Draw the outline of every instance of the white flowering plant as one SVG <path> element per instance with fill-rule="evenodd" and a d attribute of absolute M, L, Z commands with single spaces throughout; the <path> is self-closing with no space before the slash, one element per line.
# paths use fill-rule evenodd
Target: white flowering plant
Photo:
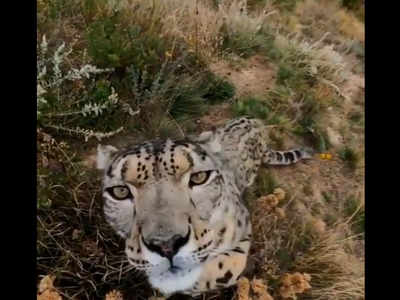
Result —
<path fill-rule="evenodd" d="M 90 64 L 85 64 L 77 68 L 71 66 L 68 57 L 73 50 L 67 48 L 64 42 L 59 45 L 52 53 L 49 49 L 49 43 L 44 35 L 38 45 L 37 66 L 37 116 L 39 127 L 51 128 L 69 134 L 82 136 L 86 141 L 93 136 L 99 140 L 103 138 L 111 136 L 122 131 L 123 127 L 110 121 L 105 115 L 116 111 L 121 105 L 125 108 L 127 104 L 121 101 L 118 94 L 108 80 L 99 76 L 110 73 L 113 69 L 102 69 Z M 114 118 L 117 122 L 121 118 Z M 106 132 L 102 131 L 106 128 Z"/>

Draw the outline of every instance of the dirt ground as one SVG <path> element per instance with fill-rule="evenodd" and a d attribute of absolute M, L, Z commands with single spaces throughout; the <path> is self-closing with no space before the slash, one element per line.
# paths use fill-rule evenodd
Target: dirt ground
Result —
<path fill-rule="evenodd" d="M 210 65 L 210 70 L 216 74 L 231 81 L 234 85 L 236 89 L 236 97 L 240 97 L 249 95 L 256 96 L 261 96 L 274 87 L 276 75 L 277 67 L 265 57 L 260 55 L 256 55 L 244 60 L 240 59 L 240 62 L 235 64 L 222 60 Z"/>

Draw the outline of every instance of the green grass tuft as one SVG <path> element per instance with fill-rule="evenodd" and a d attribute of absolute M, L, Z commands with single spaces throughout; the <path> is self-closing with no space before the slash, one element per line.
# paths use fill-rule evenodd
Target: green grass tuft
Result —
<path fill-rule="evenodd" d="M 266 102 L 265 101 L 255 97 L 245 97 L 239 99 L 234 103 L 233 108 L 234 114 L 237 116 L 248 116 L 263 119 L 265 120 L 269 116 L 270 110 Z"/>
<path fill-rule="evenodd" d="M 351 227 L 355 234 L 360 234 L 365 232 L 365 212 L 364 207 L 360 207 L 360 202 L 354 195 L 350 195 L 345 201 L 345 212 L 344 212 L 346 217 L 353 217 L 351 223 Z"/>
<path fill-rule="evenodd" d="M 255 189 L 257 194 L 256 196 L 258 197 L 266 195 L 273 193 L 274 189 L 278 187 L 278 183 L 270 171 L 263 169 L 261 169 L 258 176 L 256 177 L 255 184 Z"/>
<path fill-rule="evenodd" d="M 235 94 L 235 86 L 230 82 L 226 80 L 221 78 L 214 74 L 210 72 L 208 78 L 206 78 L 205 89 L 207 91 L 203 97 L 207 100 L 208 103 L 213 104 L 219 103 L 229 99 L 233 98 Z"/>
<path fill-rule="evenodd" d="M 238 55 L 243 58 L 247 58 L 252 56 L 258 53 L 264 54 L 274 60 L 276 60 L 282 56 L 282 54 L 279 49 L 275 47 L 274 42 L 274 37 L 269 31 L 268 27 L 264 26 L 259 31 L 255 33 L 241 32 L 236 32 L 232 33 L 224 32 L 224 37 L 223 41 L 222 48 L 225 52 L 232 52 Z"/>
<path fill-rule="evenodd" d="M 355 150 L 347 146 L 345 147 L 339 151 L 339 156 L 346 164 L 351 170 L 355 170 L 357 167 L 360 159 L 359 155 Z"/>

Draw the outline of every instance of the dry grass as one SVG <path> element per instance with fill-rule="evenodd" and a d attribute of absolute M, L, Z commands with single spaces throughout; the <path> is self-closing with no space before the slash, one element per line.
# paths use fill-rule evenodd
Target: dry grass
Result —
<path fill-rule="evenodd" d="M 364 42 L 364 26 L 351 12 L 340 7 L 338 1 L 330 1 L 324 0 L 320 1 L 312 0 L 306 0 L 304 1 L 299 1 L 296 6 L 295 15 L 291 19 L 291 25 L 295 27 L 300 28 L 302 32 L 308 34 L 314 38 L 319 38 L 326 32 L 332 32 L 331 42 L 332 41 L 340 42 L 344 38 L 355 39 L 361 42 Z"/>
<path fill-rule="evenodd" d="M 342 82 L 347 79 L 346 63 L 344 60 L 343 56 L 333 49 L 333 45 L 326 45 L 322 42 L 329 34 L 328 32 L 318 40 L 314 42 L 310 42 L 300 35 L 292 36 L 281 34 L 277 34 L 275 41 L 275 46 L 283 51 L 283 62 L 289 62 L 294 65 L 299 66 L 305 66 L 306 70 L 310 76 L 312 76 L 324 83 L 324 82 L 332 80 L 336 83 Z"/>
<path fill-rule="evenodd" d="M 341 34 L 351 39 L 354 39 L 359 41 L 363 43 L 365 42 L 365 26 L 353 15 L 344 10 L 340 10 L 336 13 L 335 17 L 337 18 L 339 24 L 338 28 Z"/>
<path fill-rule="evenodd" d="M 350 215 L 343 221 L 338 220 L 335 224 L 329 226 L 320 218 L 313 215 L 306 207 L 302 206 L 300 200 L 295 195 L 289 195 L 278 203 L 271 195 L 262 197 L 255 201 L 251 192 L 248 199 L 251 205 L 254 237 L 253 252 L 253 258 L 258 266 L 255 270 L 255 274 L 272 282 L 273 296 L 280 295 L 284 297 L 292 295 L 297 291 L 305 292 L 301 299 L 364 299 L 364 272 L 363 261 L 360 256 L 359 249 L 360 245 L 360 234 L 355 234 L 351 227 L 352 221 L 357 215 L 358 210 L 352 210 Z M 292 284 L 284 283 L 283 273 L 299 272 L 309 274 L 312 278 L 308 281 L 311 287 L 304 285 L 304 289 L 299 287 L 291 289 Z M 276 212 L 278 207 L 285 212 L 284 217 L 279 217 Z M 271 201 L 273 201 L 273 211 L 271 207 Z"/>
<path fill-rule="evenodd" d="M 243 0 L 225 0 L 219 1 L 216 8 L 214 1 L 210 1 L 188 0 L 183 2 L 180 0 L 174 0 L 166 2 L 162 1 L 151 1 L 145 2 L 138 0 L 123 0 L 118 2 L 112 1 L 106 1 L 106 5 L 100 7 L 99 14 L 112 15 L 113 11 L 118 11 L 125 14 L 126 25 L 134 23 L 139 19 L 144 19 L 143 15 L 145 15 L 151 12 L 151 19 L 162 24 L 162 28 L 160 34 L 161 37 L 169 37 L 174 40 L 171 48 L 168 52 L 168 55 L 174 55 L 175 47 L 180 41 L 184 41 L 189 48 L 189 51 L 194 53 L 207 62 L 214 60 L 221 54 L 221 47 L 223 42 L 224 34 L 233 34 L 252 35 L 256 34 L 261 28 L 267 19 L 267 15 L 261 11 L 250 15 L 247 11 L 247 1 Z"/>
<path fill-rule="evenodd" d="M 169 12 L 164 19 L 165 28 L 167 33 L 171 34 L 183 40 L 188 44 L 190 51 L 194 52 L 207 61 L 212 60 L 219 52 L 222 41 L 221 29 L 225 21 L 220 17 L 220 13 L 216 10 L 212 9 L 211 4 L 204 1 L 189 0 L 184 2 L 177 0 L 168 2 Z"/>
<path fill-rule="evenodd" d="M 260 31 L 269 16 L 262 11 L 250 14 L 247 10 L 247 1 L 243 0 L 226 0 L 218 1 L 217 7 L 213 7 L 212 1 L 187 0 L 182 6 L 182 1 L 178 0 L 168 2 L 168 6 L 171 11 L 166 15 L 165 22 L 167 32 L 181 38 L 186 41 L 191 49 L 209 62 L 216 60 L 221 54 L 224 36 L 240 35 L 250 38 Z"/>
<path fill-rule="evenodd" d="M 324 233 L 315 239 L 308 251 L 297 257 L 294 264 L 294 269 L 309 273 L 312 277 L 312 284 L 311 299 L 363 299 L 364 295 L 364 273 L 363 262 L 356 258 L 354 254 L 348 253 L 345 249 L 350 247 L 347 245 L 357 241 L 356 236 L 341 236 L 342 227 L 347 225 L 342 223 Z"/>

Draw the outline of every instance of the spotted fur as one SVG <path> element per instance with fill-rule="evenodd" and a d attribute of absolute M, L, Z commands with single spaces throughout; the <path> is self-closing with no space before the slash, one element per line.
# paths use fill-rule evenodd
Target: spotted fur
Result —
<path fill-rule="evenodd" d="M 260 121 L 247 118 L 239 118 L 229 122 L 223 127 L 214 131 L 205 132 L 197 137 L 181 141 L 165 140 L 151 141 L 122 150 L 118 150 L 111 146 L 98 146 L 98 167 L 104 170 L 103 186 L 104 210 L 106 219 L 119 235 L 126 239 L 126 252 L 129 262 L 138 269 L 145 271 L 152 286 L 167 296 L 178 292 L 193 295 L 233 285 L 245 268 L 251 239 L 251 227 L 249 213 L 241 200 L 244 189 L 253 183 L 258 169 L 262 165 L 290 164 L 311 156 L 306 151 L 299 149 L 288 151 L 275 151 L 268 148 L 267 132 Z M 129 195 L 126 199 L 116 200 L 111 189 L 116 186 L 129 188 Z M 200 172 L 205 176 L 206 181 L 200 184 L 193 183 L 192 176 Z"/>

